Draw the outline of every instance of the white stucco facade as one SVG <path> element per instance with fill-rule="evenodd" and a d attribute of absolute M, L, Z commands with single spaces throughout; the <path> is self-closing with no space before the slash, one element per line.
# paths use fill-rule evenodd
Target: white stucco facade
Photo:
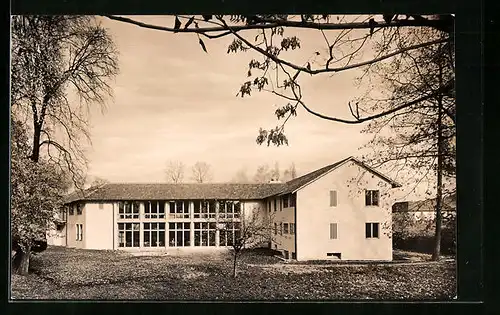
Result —
<path fill-rule="evenodd" d="M 327 253 L 341 253 L 341 260 L 392 260 L 391 201 L 387 195 L 392 186 L 386 181 L 375 175 L 353 162 L 347 162 L 304 187 L 297 192 L 297 260 L 329 259 L 336 256 L 327 256 Z M 365 206 L 365 190 L 380 190 L 380 201 L 379 206 Z M 365 234 L 365 223 L 379 223 L 380 230 L 377 238 L 367 238 Z M 330 239 L 330 223 L 337 223 L 337 239 Z M 330 207 L 330 191 L 337 191 L 337 206 Z"/>

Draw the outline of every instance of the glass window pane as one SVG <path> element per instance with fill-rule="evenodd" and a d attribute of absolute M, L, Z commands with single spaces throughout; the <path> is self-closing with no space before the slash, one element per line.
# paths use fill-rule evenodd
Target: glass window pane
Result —
<path fill-rule="evenodd" d="M 158 245 L 161 246 L 165 246 L 165 232 L 163 231 L 161 231 L 157 234 L 159 234 L 158 239 Z"/>
<path fill-rule="evenodd" d="M 159 202 L 158 203 L 158 213 L 164 214 L 165 212 L 165 202 L 161 201 Z"/>
<path fill-rule="evenodd" d="M 152 231 L 154 232 L 151 232 L 151 245 L 156 247 L 158 244 L 157 245 L 158 239 L 157 240 L 158 233 L 156 231 Z"/>
<path fill-rule="evenodd" d="M 132 224 L 130 223 L 126 223 L 125 226 L 126 231 L 127 230 L 131 230 L 132 228 Z"/>
<path fill-rule="evenodd" d="M 169 204 L 169 213 L 175 213 L 175 203 L 174 201 L 170 201 Z"/>
<path fill-rule="evenodd" d="M 365 226 L 365 234 L 366 238 L 370 238 L 371 236 L 371 225 L 370 223 L 366 223 Z"/>
<path fill-rule="evenodd" d="M 124 223 L 118 223 L 118 228 L 119 230 L 123 230 L 124 228 Z"/>
<path fill-rule="evenodd" d="M 199 231 L 194 231 L 194 246 L 200 246 L 201 244 L 201 232 Z"/>
<path fill-rule="evenodd" d="M 150 229 L 150 223 L 144 223 L 143 226 L 143 228 L 147 230 Z"/>
<path fill-rule="evenodd" d="M 184 223 L 184 229 L 185 229 L 189 230 L 190 228 L 190 223 Z"/>
<path fill-rule="evenodd" d="M 132 247 L 132 232 L 130 231 L 126 231 L 125 234 L 125 247 Z"/>
<path fill-rule="evenodd" d="M 151 229 L 153 230 L 155 230 L 159 227 L 157 225 L 159 224 L 155 223 L 151 223 Z"/>
<path fill-rule="evenodd" d="M 171 231 L 173 230 L 169 231 L 169 246 L 174 247 L 175 245 L 175 231 Z"/>
<path fill-rule="evenodd" d="M 144 246 L 148 247 L 151 246 L 150 241 L 150 233 L 149 231 L 145 231 L 143 235 L 144 239 L 143 244 L 144 242 Z"/>
<path fill-rule="evenodd" d="M 119 247 L 124 247 L 124 241 L 125 243 L 124 236 L 124 232 L 120 231 L 118 234 L 118 241 Z"/>
<path fill-rule="evenodd" d="M 158 223 L 158 229 L 163 230 L 165 229 L 165 223 Z"/>
<path fill-rule="evenodd" d="M 184 246 L 190 246 L 190 231 L 184 231 Z"/>
<path fill-rule="evenodd" d="M 373 236 L 374 238 L 378 238 L 379 236 L 379 223 L 373 223 Z"/>
<path fill-rule="evenodd" d="M 169 223 L 169 230 L 174 230 L 175 228 L 175 223 Z"/>

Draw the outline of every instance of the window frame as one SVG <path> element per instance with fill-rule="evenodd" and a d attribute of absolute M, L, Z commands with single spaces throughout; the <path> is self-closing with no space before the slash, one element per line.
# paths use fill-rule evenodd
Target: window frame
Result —
<path fill-rule="evenodd" d="M 380 223 L 378 222 L 366 222 L 365 225 L 365 238 L 368 239 L 380 239 Z M 373 232 L 376 231 L 376 233 Z M 373 235 L 376 234 L 376 236 Z M 374 228 L 377 227 L 376 229 Z"/>
<path fill-rule="evenodd" d="M 82 215 L 83 213 L 83 204 L 81 203 L 77 203 L 76 206 L 76 215 Z"/>
<path fill-rule="evenodd" d="M 294 235 L 295 233 L 295 223 L 290 223 L 290 235 Z"/>
<path fill-rule="evenodd" d="M 283 223 L 283 234 L 285 235 L 289 234 L 289 223 Z"/>
<path fill-rule="evenodd" d="M 365 206 L 370 207 L 379 207 L 380 205 L 380 190 L 365 189 Z M 376 204 L 375 202 L 376 200 Z"/>
<path fill-rule="evenodd" d="M 329 239 L 332 240 L 337 240 L 339 238 L 338 235 L 338 223 L 336 222 L 331 222 L 329 225 L 329 234 L 330 232 Z"/>
<path fill-rule="evenodd" d="M 83 241 L 83 224 L 81 223 L 76 223 L 76 241 Z"/>
<path fill-rule="evenodd" d="M 165 247 L 166 243 L 166 222 L 142 222 L 142 247 L 151 248 Z M 156 236 L 156 245 L 152 245 L 153 234 L 157 235 Z M 146 246 L 146 234 L 149 240 Z M 163 231 L 163 238 L 160 237 Z M 161 244 L 163 240 L 163 245 Z"/>
<path fill-rule="evenodd" d="M 338 205 L 338 194 L 337 190 L 330 190 L 329 194 L 330 198 L 330 203 L 329 201 L 330 207 L 337 207 Z M 335 203 L 331 202 L 334 201 L 335 201 Z M 333 197 L 335 198 L 332 198 Z"/>

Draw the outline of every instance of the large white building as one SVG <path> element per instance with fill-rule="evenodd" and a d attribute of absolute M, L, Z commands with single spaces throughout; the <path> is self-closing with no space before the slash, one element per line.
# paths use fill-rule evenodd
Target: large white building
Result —
<path fill-rule="evenodd" d="M 269 237 L 267 245 L 282 252 L 286 259 L 306 260 L 329 259 L 354 260 L 392 260 L 392 199 L 389 192 L 400 185 L 354 158 L 350 157 L 285 183 L 251 184 L 109 184 L 87 190 L 84 194 L 74 194 L 68 199 L 62 218 L 66 221 L 50 239 L 49 244 L 88 249 L 123 250 L 184 250 L 200 248 L 213 248 L 230 246 L 245 222 L 256 213 L 270 224 Z M 220 222 L 226 222 L 224 230 L 220 228 Z"/>

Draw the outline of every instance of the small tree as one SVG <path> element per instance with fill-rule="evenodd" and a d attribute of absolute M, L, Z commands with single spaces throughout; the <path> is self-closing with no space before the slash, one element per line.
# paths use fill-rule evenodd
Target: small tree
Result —
<path fill-rule="evenodd" d="M 192 178 L 198 183 L 204 183 L 210 181 L 212 178 L 211 168 L 209 164 L 205 162 L 196 162 L 192 168 Z"/>
<path fill-rule="evenodd" d="M 231 226 L 235 223 L 239 225 L 239 230 L 235 233 L 234 240 L 231 244 L 233 265 L 233 271 L 232 276 L 237 277 L 237 266 L 238 260 L 242 255 L 245 249 L 249 249 L 257 247 L 272 240 L 272 223 L 273 221 L 272 214 L 267 215 L 258 208 L 254 208 L 248 217 L 244 215 L 241 219 L 235 218 L 230 220 L 220 221 L 217 224 L 217 229 L 222 232 L 227 232 L 232 231 Z"/>
<path fill-rule="evenodd" d="M 180 161 L 169 161 L 167 164 L 165 171 L 166 181 L 172 183 L 176 184 L 182 182 L 184 177 L 184 172 L 185 164 Z"/>
<path fill-rule="evenodd" d="M 296 165 L 292 162 L 290 166 L 286 169 L 284 170 L 283 175 L 282 177 L 285 182 L 296 178 L 298 177 L 297 172 L 295 166 Z"/>
<path fill-rule="evenodd" d="M 233 183 L 249 183 L 251 182 L 248 176 L 246 168 L 241 168 L 243 169 L 238 170 L 232 180 Z"/>

